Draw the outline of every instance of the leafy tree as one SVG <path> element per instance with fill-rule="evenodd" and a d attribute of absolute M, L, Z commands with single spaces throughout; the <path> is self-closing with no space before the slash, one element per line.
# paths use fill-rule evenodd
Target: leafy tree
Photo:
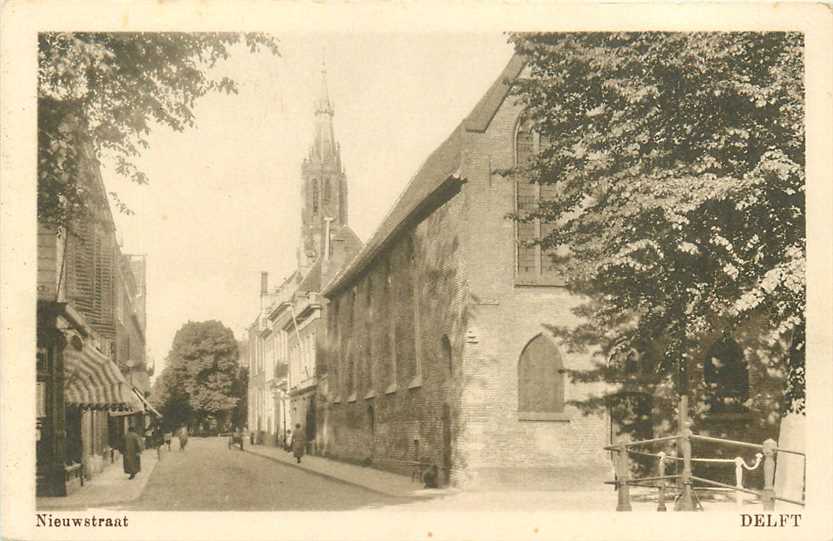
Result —
<path fill-rule="evenodd" d="M 232 394 L 238 401 L 231 414 L 231 421 L 232 427 L 236 427 L 241 428 L 247 425 L 248 409 L 248 369 L 245 367 L 239 367 L 236 378 L 232 388 Z"/>
<path fill-rule="evenodd" d="M 152 388 L 150 402 L 162 413 L 162 423 L 166 430 L 173 430 L 180 426 L 189 426 L 194 416 L 194 413 L 183 387 L 182 382 L 177 381 L 175 371 L 169 364 L 155 380 Z"/>
<path fill-rule="evenodd" d="M 648 393 L 662 394 L 675 379 L 687 393 L 687 369 L 702 361 L 705 338 L 734 333 L 755 322 L 773 356 L 760 358 L 764 369 L 789 371 L 782 409 L 803 412 L 804 390 L 805 267 L 806 251 L 805 214 L 803 36 L 797 33 L 631 33 L 511 34 L 509 39 L 528 60 L 528 74 L 513 82 L 512 90 L 545 143 L 532 161 L 505 173 L 527 176 L 531 182 L 556 185 L 558 193 L 528 214 L 513 216 L 520 221 L 537 219 L 557 224 L 553 232 L 540 241 L 543 248 L 563 247 L 561 266 L 569 289 L 587 299 L 575 311 L 586 322 L 575 329 L 554 328 L 572 351 L 594 350 L 601 360 L 593 370 L 573 373 L 574 380 L 615 382 L 614 391 L 621 392 L 629 383 L 621 362 L 607 363 L 608 358 L 624 360 L 633 349 L 654 360 Z M 587 411 L 608 405 L 610 396 L 578 402 Z"/>
<path fill-rule="evenodd" d="M 176 332 L 168 358 L 168 364 L 162 374 L 154 393 L 161 405 L 163 417 L 180 422 L 174 424 L 199 424 L 208 419 L 215 419 L 223 425 L 238 403 L 240 394 L 234 388 L 239 387 L 238 354 L 238 345 L 231 330 L 217 320 L 199 322 L 188 322 Z"/>
<path fill-rule="evenodd" d="M 195 124 L 193 109 L 196 99 L 214 91 L 236 93 L 235 82 L 226 77 L 212 78 L 208 73 L 217 62 L 228 58 L 232 46 L 243 42 L 252 53 L 264 47 L 277 54 L 277 43 L 274 38 L 260 34 L 202 33 L 40 33 L 38 44 L 38 222 L 68 227 L 73 217 L 85 212 L 89 205 L 84 184 L 78 178 L 83 153 L 88 152 L 97 159 L 105 152 L 114 158 L 118 173 L 136 183 L 146 184 L 149 178 L 135 166 L 134 159 L 148 146 L 147 137 L 154 123 L 180 131 Z M 115 193 L 111 193 L 121 210 L 130 212 Z"/>

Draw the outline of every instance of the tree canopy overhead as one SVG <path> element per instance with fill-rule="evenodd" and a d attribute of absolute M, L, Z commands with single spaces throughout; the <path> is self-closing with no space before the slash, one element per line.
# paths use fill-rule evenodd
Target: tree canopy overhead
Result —
<path fill-rule="evenodd" d="M 117 33 L 39 33 L 38 66 L 38 217 L 40 222 L 64 226 L 89 207 L 83 184 L 79 180 L 79 162 L 85 141 L 96 159 L 105 151 L 115 160 L 116 172 L 134 182 L 145 184 L 149 180 L 134 162 L 139 153 L 148 147 L 147 138 L 154 123 L 180 131 L 195 124 L 193 109 L 197 99 L 210 92 L 236 93 L 235 82 L 227 77 L 212 78 L 209 71 L 217 62 L 228 58 L 232 45 L 245 44 L 252 53 L 264 48 L 278 55 L 277 39 L 261 34 L 203 33 Z M 115 193 L 111 193 L 121 210 L 130 212 Z"/>
<path fill-rule="evenodd" d="M 803 390 L 806 233 L 805 228 L 805 164 L 803 35 L 796 33 L 643 33 L 511 34 L 510 41 L 528 60 L 528 74 L 513 82 L 512 92 L 524 106 L 537 132 L 549 142 L 531 162 L 514 170 L 536 182 L 557 185 L 556 195 L 520 219 L 538 219 L 558 224 L 541 242 L 544 247 L 565 246 L 571 254 L 560 263 L 569 288 L 588 299 L 577 311 L 586 323 L 574 330 L 555 329 L 572 349 L 596 348 L 604 358 L 632 348 L 642 351 L 661 343 L 660 371 L 670 375 L 679 360 L 693 358 L 705 336 L 732 332 L 753 317 L 764 317 L 772 337 L 791 343 L 786 408 L 803 409 Z M 608 378 L 602 368 L 576 377 L 587 380 Z"/>

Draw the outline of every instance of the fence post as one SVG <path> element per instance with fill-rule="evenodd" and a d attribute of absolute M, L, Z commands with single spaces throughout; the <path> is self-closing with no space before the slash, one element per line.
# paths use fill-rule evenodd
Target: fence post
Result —
<path fill-rule="evenodd" d="M 679 448 L 682 452 L 683 464 L 683 469 L 681 475 L 682 493 L 674 510 L 685 511 L 695 511 L 695 506 L 693 501 L 692 486 L 692 463 L 691 433 L 688 420 L 688 396 L 683 394 L 680 398 L 679 425 Z"/>
<path fill-rule="evenodd" d="M 617 480 L 618 496 L 617 511 L 632 511 L 630 500 L 628 482 L 629 476 L 629 468 L 627 450 L 625 444 L 618 446 L 617 453 Z"/>
<path fill-rule="evenodd" d="M 775 465 L 775 451 L 777 444 L 772 438 L 763 441 L 764 467 L 764 487 L 761 494 L 761 499 L 764 510 L 769 511 L 774 510 L 775 506 L 775 502 L 774 498 L 775 494 L 773 483 L 774 483 Z"/>
<path fill-rule="evenodd" d="M 665 503 L 665 497 L 666 479 L 659 479 L 659 485 L 657 509 L 658 512 L 663 512 L 667 511 Z M 665 453 L 661 451 L 658 453 L 659 457 L 657 471 L 657 475 L 661 477 L 665 476 Z"/>
<path fill-rule="evenodd" d="M 743 464 L 744 462 L 742 458 L 738 456 L 734 460 L 735 466 L 736 488 L 741 489 L 743 488 Z M 737 489 L 735 498 L 737 507 L 742 507 L 743 501 L 743 492 Z"/>

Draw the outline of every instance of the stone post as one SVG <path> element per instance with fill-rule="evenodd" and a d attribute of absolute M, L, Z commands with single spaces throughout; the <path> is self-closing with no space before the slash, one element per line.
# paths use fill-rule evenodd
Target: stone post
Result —
<path fill-rule="evenodd" d="M 765 511 L 772 511 L 775 507 L 775 502 L 774 498 L 775 494 L 774 487 L 775 463 L 775 450 L 777 446 L 776 441 L 770 438 L 763 442 L 764 466 L 764 487 L 761 496 L 762 504 Z"/>
<path fill-rule="evenodd" d="M 617 454 L 617 473 L 618 481 L 617 485 L 618 491 L 618 496 L 617 511 L 632 511 L 630 500 L 628 482 L 629 476 L 629 464 L 626 446 L 623 444 L 618 447 Z"/>
<path fill-rule="evenodd" d="M 659 484 L 657 510 L 659 512 L 663 512 L 667 511 L 665 501 L 666 479 L 659 479 Z M 660 451 L 657 467 L 657 474 L 659 478 L 665 476 L 665 453 Z"/>

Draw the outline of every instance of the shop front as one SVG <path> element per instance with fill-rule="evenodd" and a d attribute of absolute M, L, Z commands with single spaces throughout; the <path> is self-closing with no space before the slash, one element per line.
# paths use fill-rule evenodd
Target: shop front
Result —
<path fill-rule="evenodd" d="M 98 338 L 77 312 L 64 303 L 40 301 L 38 305 L 37 385 L 37 423 L 36 427 L 37 495 L 42 496 L 63 496 L 74 491 L 116 459 L 112 451 L 119 447 L 125 423 L 113 420 L 111 413 L 140 411 L 144 407 L 107 353 L 109 343 Z"/>

